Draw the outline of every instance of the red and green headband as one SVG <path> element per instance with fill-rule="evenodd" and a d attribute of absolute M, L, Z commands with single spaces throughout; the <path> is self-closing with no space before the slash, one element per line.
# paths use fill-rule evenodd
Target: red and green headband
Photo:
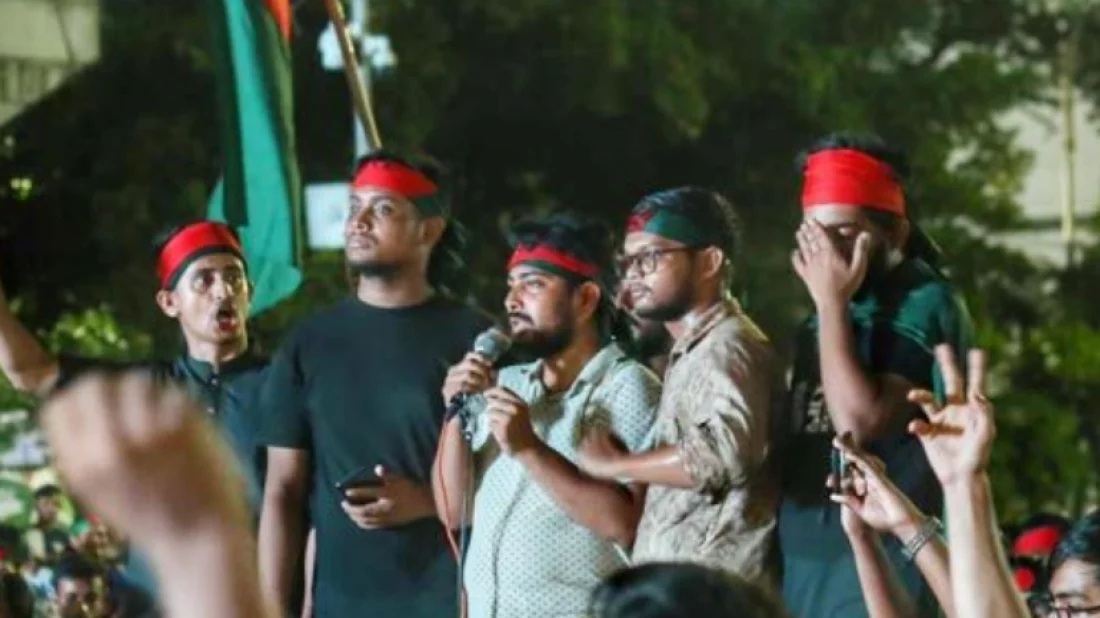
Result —
<path fill-rule="evenodd" d="M 210 253 L 227 252 L 233 254 L 244 261 L 242 246 L 229 227 L 221 223 L 209 221 L 203 221 L 186 226 L 170 238 L 160 252 L 156 267 L 157 275 L 163 289 L 169 290 L 174 288 L 180 277 L 193 260 Z"/>
<path fill-rule="evenodd" d="M 527 265 L 557 275 L 569 278 L 591 279 L 595 278 L 599 271 L 596 265 L 543 243 L 534 245 L 520 245 L 516 247 L 508 263 L 508 271 L 519 265 Z"/>
<path fill-rule="evenodd" d="M 352 186 L 355 190 L 369 188 L 382 189 L 398 193 L 413 202 L 424 216 L 443 216 L 443 205 L 439 197 L 439 188 L 433 181 L 420 171 L 397 162 L 382 160 L 373 160 L 362 166 L 353 179 Z"/>
<path fill-rule="evenodd" d="M 709 232 L 688 217 L 674 211 L 658 208 L 649 208 L 633 213 L 627 222 L 627 233 L 638 232 L 644 232 L 682 243 L 687 246 L 700 247 L 715 244 L 719 242 L 713 233 Z"/>
<path fill-rule="evenodd" d="M 801 199 L 803 209 L 808 210 L 816 206 L 831 204 L 852 205 L 886 212 L 902 217 L 906 217 L 906 205 L 903 191 L 890 166 L 867 154 L 853 149 L 830 149 L 817 152 L 808 157 L 804 173 L 804 181 Z"/>

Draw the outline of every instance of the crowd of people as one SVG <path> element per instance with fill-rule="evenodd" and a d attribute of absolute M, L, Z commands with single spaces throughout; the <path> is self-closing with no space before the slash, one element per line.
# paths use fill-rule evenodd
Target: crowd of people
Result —
<path fill-rule="evenodd" d="M 1006 559 L 985 473 L 995 434 L 992 404 L 987 397 L 984 353 L 970 349 L 970 316 L 944 273 L 938 248 L 909 215 L 904 157 L 878 140 L 834 134 L 800 155 L 802 223 L 794 233 L 793 266 L 815 308 L 798 330 L 790 363 L 728 291 L 752 258 L 738 259 L 742 231 L 732 204 L 712 189 L 685 187 L 652 192 L 624 213 L 619 234 L 576 212 L 558 212 L 520 222 L 509 229 L 510 259 L 503 265 L 505 329 L 446 292 L 462 254 L 441 170 L 427 163 L 380 151 L 359 162 L 352 180 L 345 253 L 356 287 L 348 297 L 306 319 L 288 334 L 271 361 L 253 356 L 248 341 L 249 273 L 239 241 L 229 227 L 205 220 L 173 229 L 156 242 L 157 305 L 180 325 L 186 347 L 174 361 L 119 365 L 46 353 L 0 302 L 0 366 L 14 385 L 45 398 L 43 418 L 59 469 L 78 501 L 133 541 L 117 584 L 153 603 L 134 615 L 488 617 L 749 616 L 829 617 L 1091 615 L 1100 612 L 1100 514 L 1071 525 L 1028 522 Z"/>

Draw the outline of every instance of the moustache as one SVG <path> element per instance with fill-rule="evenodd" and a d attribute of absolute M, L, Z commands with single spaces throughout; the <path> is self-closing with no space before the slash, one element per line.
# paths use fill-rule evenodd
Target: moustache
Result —
<path fill-rule="evenodd" d="M 533 320 L 529 317 L 524 314 L 518 313 L 509 313 L 508 316 L 509 320 L 522 321 L 533 325 Z"/>

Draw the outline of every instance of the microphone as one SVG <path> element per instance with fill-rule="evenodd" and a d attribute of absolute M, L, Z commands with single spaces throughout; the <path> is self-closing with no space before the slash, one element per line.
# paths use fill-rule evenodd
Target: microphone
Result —
<path fill-rule="evenodd" d="M 512 340 L 506 333 L 496 327 L 491 327 L 477 336 L 472 347 L 472 352 L 482 357 L 491 365 L 499 361 L 512 346 Z M 458 393 L 447 404 L 444 422 L 448 422 L 456 415 L 460 416 L 464 435 L 472 428 L 470 423 L 471 415 L 468 404 L 471 397 L 470 393 Z"/>

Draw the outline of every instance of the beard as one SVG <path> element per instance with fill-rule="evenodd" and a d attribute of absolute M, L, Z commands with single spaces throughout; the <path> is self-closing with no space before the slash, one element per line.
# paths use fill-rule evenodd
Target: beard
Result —
<path fill-rule="evenodd" d="M 692 291 L 689 284 L 682 282 L 669 296 L 666 300 L 654 302 L 651 306 L 645 307 L 635 306 L 634 313 L 640 318 L 663 323 L 672 322 L 679 320 L 690 311 L 692 302 Z M 651 291 L 651 299 L 654 298 Z"/>
<path fill-rule="evenodd" d="M 667 353 L 672 345 L 671 336 L 661 323 L 635 324 L 633 328 L 633 344 L 638 355 L 643 358 L 650 358 Z"/>
<path fill-rule="evenodd" d="M 573 329 L 568 323 L 555 329 L 546 331 L 528 331 L 517 338 L 512 339 L 517 353 L 529 358 L 542 359 L 551 357 L 560 353 L 570 345 L 574 337 Z"/>
<path fill-rule="evenodd" d="M 398 264 L 390 262 L 368 261 L 348 261 L 347 265 L 350 270 L 359 277 L 371 279 L 391 279 L 399 272 L 400 268 Z"/>
<path fill-rule="evenodd" d="M 893 266 L 890 261 L 890 250 L 886 245 L 876 244 L 872 249 L 868 257 L 867 270 L 863 281 L 854 296 L 858 298 L 864 296 L 884 283 L 888 278 Z"/>

